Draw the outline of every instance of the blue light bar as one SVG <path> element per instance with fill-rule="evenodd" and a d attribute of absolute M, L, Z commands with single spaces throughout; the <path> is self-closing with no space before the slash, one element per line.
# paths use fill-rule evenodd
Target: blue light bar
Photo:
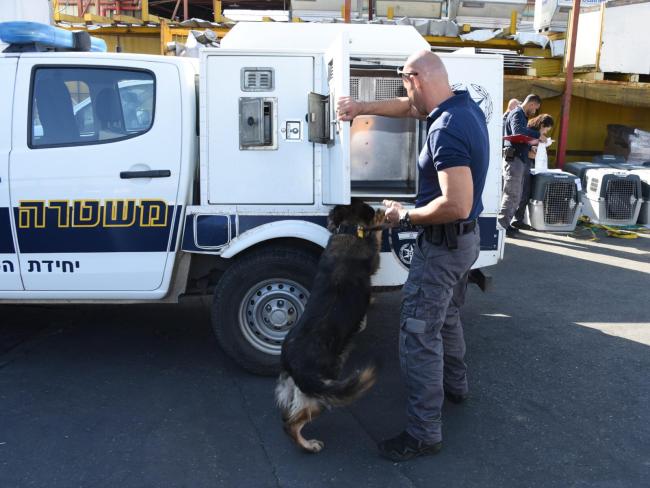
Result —
<path fill-rule="evenodd" d="M 11 45 L 37 44 L 48 48 L 73 50 L 77 47 L 75 41 L 73 32 L 41 23 L 24 21 L 0 22 L 0 40 Z M 95 52 L 106 52 L 107 48 L 104 40 L 94 37 L 90 37 L 90 51 Z"/>

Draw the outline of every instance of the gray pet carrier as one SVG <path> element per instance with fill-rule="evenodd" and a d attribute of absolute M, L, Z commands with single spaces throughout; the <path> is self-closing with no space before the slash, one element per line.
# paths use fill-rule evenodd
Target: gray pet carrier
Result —
<path fill-rule="evenodd" d="M 603 168 L 607 168 L 611 167 L 610 165 L 602 162 L 596 162 L 592 163 L 588 162 L 572 162 L 565 164 L 563 169 L 567 172 L 573 174 L 577 176 L 581 179 L 581 184 L 582 188 L 586 188 L 586 181 L 585 176 L 587 171 L 593 169 Z"/>
<path fill-rule="evenodd" d="M 533 174 L 531 182 L 531 195 L 528 206 L 529 221 L 531 226 L 540 231 L 557 231 L 570 232 L 575 229 L 582 205 L 576 175 L 564 172 L 544 172 Z"/>
<path fill-rule="evenodd" d="M 636 166 L 630 168 L 629 172 L 640 177 L 641 183 L 641 188 L 642 202 L 638 218 L 637 223 L 646 225 L 650 224 L 650 166 Z"/>

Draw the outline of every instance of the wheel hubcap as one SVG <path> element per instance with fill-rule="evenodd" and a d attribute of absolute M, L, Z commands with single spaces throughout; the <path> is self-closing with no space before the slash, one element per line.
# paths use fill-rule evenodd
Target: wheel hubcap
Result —
<path fill-rule="evenodd" d="M 248 290 L 240 307 L 240 327 L 245 338 L 253 347 L 267 354 L 279 355 L 281 351 L 281 345 L 288 332 L 297 322 L 302 314 L 309 295 L 308 291 L 301 285 L 293 281 L 284 279 L 272 279 L 256 284 Z"/>

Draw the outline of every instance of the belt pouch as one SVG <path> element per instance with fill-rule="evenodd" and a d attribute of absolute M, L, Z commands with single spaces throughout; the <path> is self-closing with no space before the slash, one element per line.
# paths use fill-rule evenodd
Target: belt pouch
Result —
<path fill-rule="evenodd" d="M 458 245 L 458 241 L 457 236 L 456 227 L 454 223 L 448 223 L 444 225 L 444 232 L 447 244 L 448 249 L 452 250 L 457 249 Z"/>

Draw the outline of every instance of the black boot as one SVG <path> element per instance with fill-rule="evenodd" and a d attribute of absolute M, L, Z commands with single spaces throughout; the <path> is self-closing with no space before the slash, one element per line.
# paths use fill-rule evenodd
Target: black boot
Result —
<path fill-rule="evenodd" d="M 506 236 L 510 238 L 514 238 L 518 237 L 519 230 L 513 227 L 508 227 L 506 230 Z"/>
<path fill-rule="evenodd" d="M 378 448 L 381 456 L 396 462 L 406 461 L 416 457 L 437 454 L 442 449 L 442 442 L 431 444 L 425 444 L 404 431 L 397 436 L 393 438 L 382 441 L 378 443 Z"/>
<path fill-rule="evenodd" d="M 465 402 L 469 395 L 465 394 L 458 394 L 452 393 L 445 391 L 445 397 L 451 402 L 455 404 L 460 404 Z"/>

